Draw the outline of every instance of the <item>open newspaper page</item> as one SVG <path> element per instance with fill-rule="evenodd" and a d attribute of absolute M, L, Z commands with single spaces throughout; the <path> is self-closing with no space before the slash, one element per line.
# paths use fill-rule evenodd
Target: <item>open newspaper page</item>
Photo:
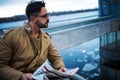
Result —
<path fill-rule="evenodd" d="M 44 75 L 46 75 L 50 77 L 67 77 L 72 75 L 76 73 L 79 69 L 79 67 L 73 69 L 69 69 L 65 72 L 60 71 L 56 70 L 52 67 L 51 66 L 47 61 L 43 64 L 43 65 L 38 68 L 33 74 L 34 75 L 32 75 L 35 80 L 43 80 Z"/>

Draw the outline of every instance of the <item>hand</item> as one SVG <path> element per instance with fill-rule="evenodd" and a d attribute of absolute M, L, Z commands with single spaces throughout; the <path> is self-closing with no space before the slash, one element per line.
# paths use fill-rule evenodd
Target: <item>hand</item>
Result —
<path fill-rule="evenodd" d="M 68 69 L 64 67 L 60 67 L 62 68 L 58 69 L 58 71 L 66 72 L 67 70 Z"/>
<path fill-rule="evenodd" d="M 22 75 L 20 80 L 35 80 L 32 78 L 32 74 L 31 73 L 27 73 Z"/>

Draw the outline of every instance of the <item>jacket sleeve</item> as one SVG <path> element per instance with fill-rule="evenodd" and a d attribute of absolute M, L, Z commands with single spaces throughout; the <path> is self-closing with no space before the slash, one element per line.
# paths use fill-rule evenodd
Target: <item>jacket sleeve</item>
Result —
<path fill-rule="evenodd" d="M 64 67 L 65 66 L 61 56 L 60 55 L 54 45 L 50 39 L 51 43 L 48 50 L 48 59 L 52 64 L 55 69 L 57 69 L 61 67 Z"/>
<path fill-rule="evenodd" d="M 13 46 L 14 40 L 12 39 L 13 37 L 11 35 L 11 31 L 10 34 L 6 34 L 0 41 L 0 76 L 1 80 L 19 80 L 21 76 L 23 73 L 17 70 L 12 68 L 12 67 L 9 66 L 10 62 L 10 60 L 12 57 Z"/>

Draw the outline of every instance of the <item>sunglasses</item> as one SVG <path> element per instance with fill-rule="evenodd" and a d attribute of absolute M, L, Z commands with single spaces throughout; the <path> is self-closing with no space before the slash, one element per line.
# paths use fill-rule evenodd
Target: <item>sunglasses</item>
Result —
<path fill-rule="evenodd" d="M 45 18 L 49 17 L 49 14 L 46 14 L 42 15 L 38 15 L 37 17 Z"/>

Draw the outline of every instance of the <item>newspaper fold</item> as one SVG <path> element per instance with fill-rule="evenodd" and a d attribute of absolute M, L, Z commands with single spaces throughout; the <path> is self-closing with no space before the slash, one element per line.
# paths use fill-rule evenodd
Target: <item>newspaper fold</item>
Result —
<path fill-rule="evenodd" d="M 51 77 L 68 77 L 76 73 L 79 69 L 79 67 L 72 69 L 67 69 L 67 71 L 65 72 L 60 71 L 56 70 L 52 67 L 50 65 L 47 61 L 35 71 L 32 76 L 35 80 L 43 80 L 44 76 L 45 75 Z"/>

